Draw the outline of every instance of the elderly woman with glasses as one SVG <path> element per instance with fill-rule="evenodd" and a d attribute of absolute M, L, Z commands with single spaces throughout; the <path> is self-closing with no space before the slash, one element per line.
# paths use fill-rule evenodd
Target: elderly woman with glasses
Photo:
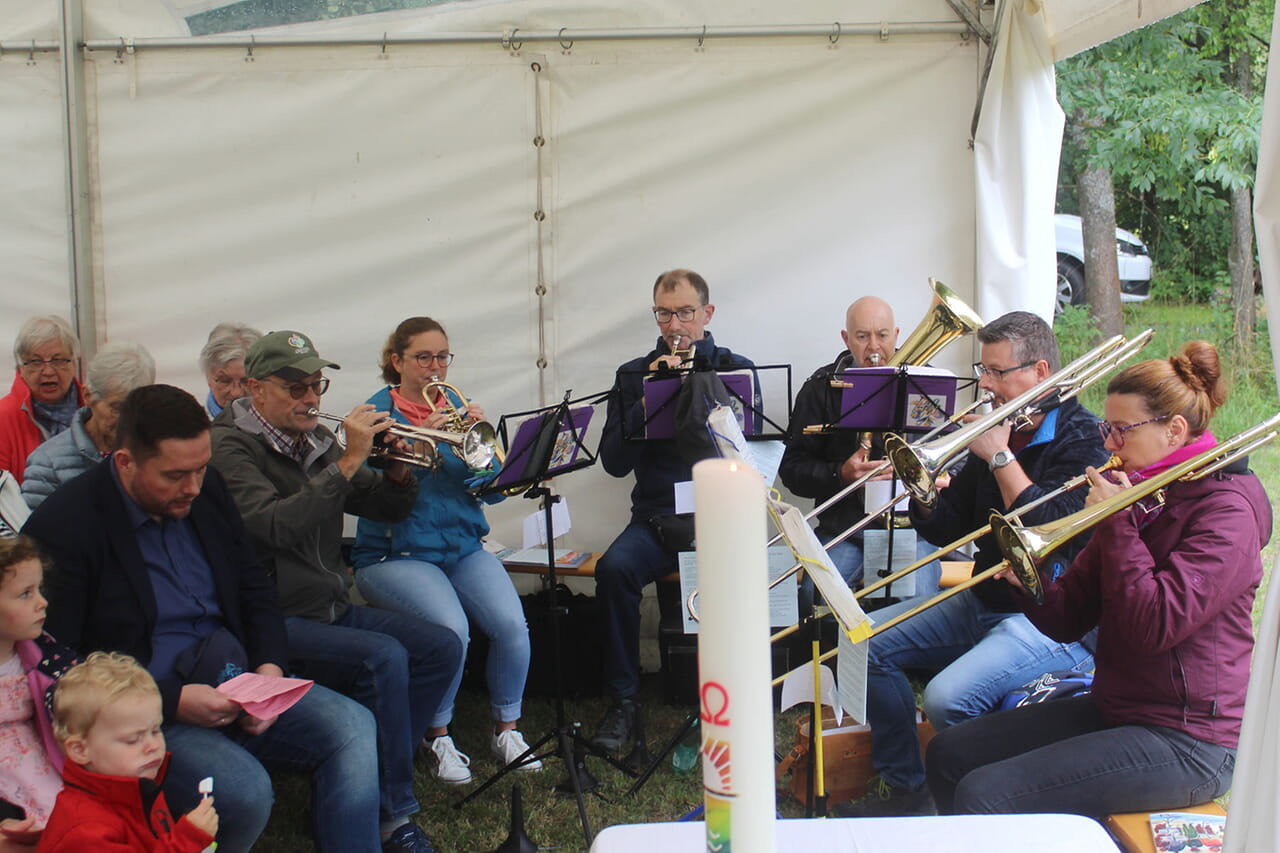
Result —
<path fill-rule="evenodd" d="M 30 317 L 20 328 L 13 347 L 16 374 L 10 393 L 0 400 L 0 470 L 8 471 L 21 484 L 29 454 L 44 441 L 68 429 L 83 400 L 76 376 L 80 348 L 78 339 L 65 319 L 54 315 Z"/>
<path fill-rule="evenodd" d="M 231 401 L 249 395 L 244 360 L 249 348 L 263 335 L 260 331 L 241 323 L 223 322 L 213 328 L 199 356 L 199 366 L 206 379 L 209 390 L 205 406 L 211 417 L 216 417 Z"/>
<path fill-rule="evenodd" d="M 70 428 L 39 446 L 28 458 L 21 492 L 30 509 L 34 509 L 60 486 L 95 466 L 116 448 L 116 428 L 122 403 L 130 391 L 155 382 L 155 364 L 149 352 L 139 344 L 128 342 L 114 342 L 105 346 L 90 360 L 86 373 L 86 405 L 77 412 Z"/>
<path fill-rule="evenodd" d="M 419 484 L 417 503 L 407 519 L 393 525 L 360 518 L 352 558 L 359 590 L 369 603 L 449 627 L 467 646 L 470 620 L 490 639 L 486 673 L 494 724 L 490 750 L 505 766 L 529 748 L 517 727 L 530 658 L 529 633 L 519 598 L 501 562 L 483 548 L 482 539 L 489 531 L 480 500 L 468 491 L 488 478 L 477 474 L 445 448 L 437 471 L 414 468 Z M 387 386 L 368 399 L 378 411 L 389 411 L 399 423 L 445 430 L 451 407 L 464 407 L 468 421 L 485 420 L 481 408 L 454 398 L 450 391 L 430 383 L 446 381 L 453 358 L 445 328 L 429 317 L 412 317 L 399 324 L 382 351 L 380 364 Z M 470 758 L 458 750 L 448 732 L 463 671 L 460 666 L 427 734 L 431 771 L 441 781 L 460 785 L 471 780 Z M 522 763 L 520 770 L 541 770 L 541 761 Z M 499 495 L 482 499 L 486 504 L 502 499 Z"/>
<path fill-rule="evenodd" d="M 1210 801 L 1230 789 L 1253 644 L 1251 611 L 1262 574 L 1260 552 L 1270 535 L 1272 519 L 1266 492 L 1242 459 L 1214 474 L 1168 485 L 1162 502 L 1150 496 L 1103 519 L 1067 573 L 1046 588 L 1042 606 L 1019 594 L 1021 606 L 1033 623 L 1048 636 L 1066 643 L 1097 627 L 1096 672 L 1092 694 L 1015 708 L 950 727 L 931 742 L 927 757 L 927 782 L 941 813 L 1065 812 L 1100 817 L 1108 813 L 1178 809 Z M 1226 398 L 1216 349 L 1198 340 L 1171 358 L 1144 362 L 1123 370 L 1109 383 L 1101 431 L 1108 449 L 1124 462 L 1111 480 L 1089 468 L 1088 507 L 1217 445 L 1209 421 Z M 1020 586 L 1010 571 L 998 575 Z"/>

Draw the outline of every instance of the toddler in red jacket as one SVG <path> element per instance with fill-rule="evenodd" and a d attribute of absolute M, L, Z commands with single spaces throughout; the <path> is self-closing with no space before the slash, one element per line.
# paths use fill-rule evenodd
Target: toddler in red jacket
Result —
<path fill-rule="evenodd" d="M 59 793 L 38 848 L 39 853 L 143 853 L 199 853 L 213 845 L 219 821 L 211 798 L 206 798 L 186 816 L 174 821 L 160 788 L 168 762 L 163 733 L 161 695 L 151 675 L 129 656 L 118 653 L 94 652 L 62 677 L 54 695 L 54 732 L 68 759 L 64 768 L 65 788 Z"/>

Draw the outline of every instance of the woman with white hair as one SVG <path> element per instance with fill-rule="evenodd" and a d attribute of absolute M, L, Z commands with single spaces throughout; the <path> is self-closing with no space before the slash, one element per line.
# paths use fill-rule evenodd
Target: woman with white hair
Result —
<path fill-rule="evenodd" d="M 155 365 L 152 357 L 143 346 L 131 342 L 115 342 L 106 345 L 90 360 L 86 374 L 86 405 L 77 411 L 70 428 L 37 447 L 27 459 L 22 493 L 29 507 L 33 510 L 60 486 L 95 466 L 116 448 L 116 431 L 121 405 L 130 391 L 155 382 Z"/>
<path fill-rule="evenodd" d="M 223 322 L 214 327 L 200 355 L 199 365 L 206 378 L 209 389 L 206 406 L 211 418 L 217 416 L 231 401 L 248 395 L 244 358 L 250 346 L 263 336 L 260 331 L 241 323 Z"/>
<path fill-rule="evenodd" d="M 44 441 L 68 429 L 83 400 L 76 376 L 79 354 L 79 342 L 69 323 L 63 318 L 53 315 L 43 315 L 29 318 L 20 328 L 13 347 L 16 373 L 10 393 L 0 400 L 0 470 L 8 471 L 21 483 L 28 455 Z"/>

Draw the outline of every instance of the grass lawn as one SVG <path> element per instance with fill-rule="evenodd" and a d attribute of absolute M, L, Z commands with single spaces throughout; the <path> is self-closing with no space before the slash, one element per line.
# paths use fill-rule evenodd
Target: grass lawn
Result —
<path fill-rule="evenodd" d="M 460 809 L 455 802 L 499 768 L 488 752 L 489 721 L 486 695 L 465 686 L 458 701 L 453 733 L 460 749 L 470 754 L 476 782 L 460 787 L 441 785 L 420 771 L 417 787 L 423 810 L 417 817 L 431 835 L 440 853 L 484 853 L 495 849 L 507 836 L 509 815 L 508 800 L 513 781 L 521 785 L 528 835 L 543 849 L 582 851 L 587 849 L 573 797 L 557 794 L 552 788 L 567 777 L 559 760 L 548 760 L 544 772 L 512 774 L 480 798 Z M 587 766 L 603 785 L 586 797 L 586 810 L 594 832 L 612 824 L 677 820 L 702 803 L 700 773 L 675 773 L 668 760 L 636 796 L 626 796 L 631 780 L 594 757 Z M 1222 313 L 1205 306 L 1144 303 L 1124 307 L 1129 333 L 1153 326 L 1158 334 L 1141 357 L 1163 357 L 1189 339 L 1206 338 L 1222 348 L 1230 339 L 1229 322 Z M 1219 437 L 1227 437 L 1280 410 L 1269 350 L 1261 339 L 1259 353 L 1249 365 L 1229 365 L 1234 392 L 1214 423 Z M 305 779 L 281 776 L 278 783 L 276 808 L 258 849 L 282 853 L 312 850 L 307 829 L 308 791 Z M 670 706 L 661 700 L 656 682 L 647 676 L 642 687 L 650 747 L 656 751 L 679 730 L 691 708 Z M 1255 452 L 1250 461 L 1272 496 L 1273 512 L 1280 493 L 1280 447 L 1270 446 Z M 522 730 L 531 741 L 548 731 L 555 721 L 552 703 L 544 698 L 527 698 Z M 1088 348 L 1087 319 L 1069 317 L 1059 325 L 1065 362 Z M 601 697 L 567 701 L 568 721 L 581 721 L 589 734 L 602 716 L 606 703 Z M 779 717 L 774 731 L 778 753 L 786 753 L 794 743 L 797 710 Z M 802 808 L 784 792 L 779 794 L 779 811 L 786 817 L 802 816 Z M 1104 383 L 1083 397 L 1090 408 L 1099 412 Z M 1268 573 L 1279 548 L 1273 539 L 1263 556 Z M 1260 594 L 1255 612 L 1255 622 L 1263 601 Z"/>

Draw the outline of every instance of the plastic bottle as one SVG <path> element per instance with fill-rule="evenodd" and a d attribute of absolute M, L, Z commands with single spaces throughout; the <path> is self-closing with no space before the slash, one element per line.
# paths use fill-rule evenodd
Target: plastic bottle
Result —
<path fill-rule="evenodd" d="M 697 768 L 701 744 L 700 727 L 694 726 L 681 740 L 674 749 L 672 756 L 672 768 L 679 773 L 688 773 L 693 771 Z"/>

